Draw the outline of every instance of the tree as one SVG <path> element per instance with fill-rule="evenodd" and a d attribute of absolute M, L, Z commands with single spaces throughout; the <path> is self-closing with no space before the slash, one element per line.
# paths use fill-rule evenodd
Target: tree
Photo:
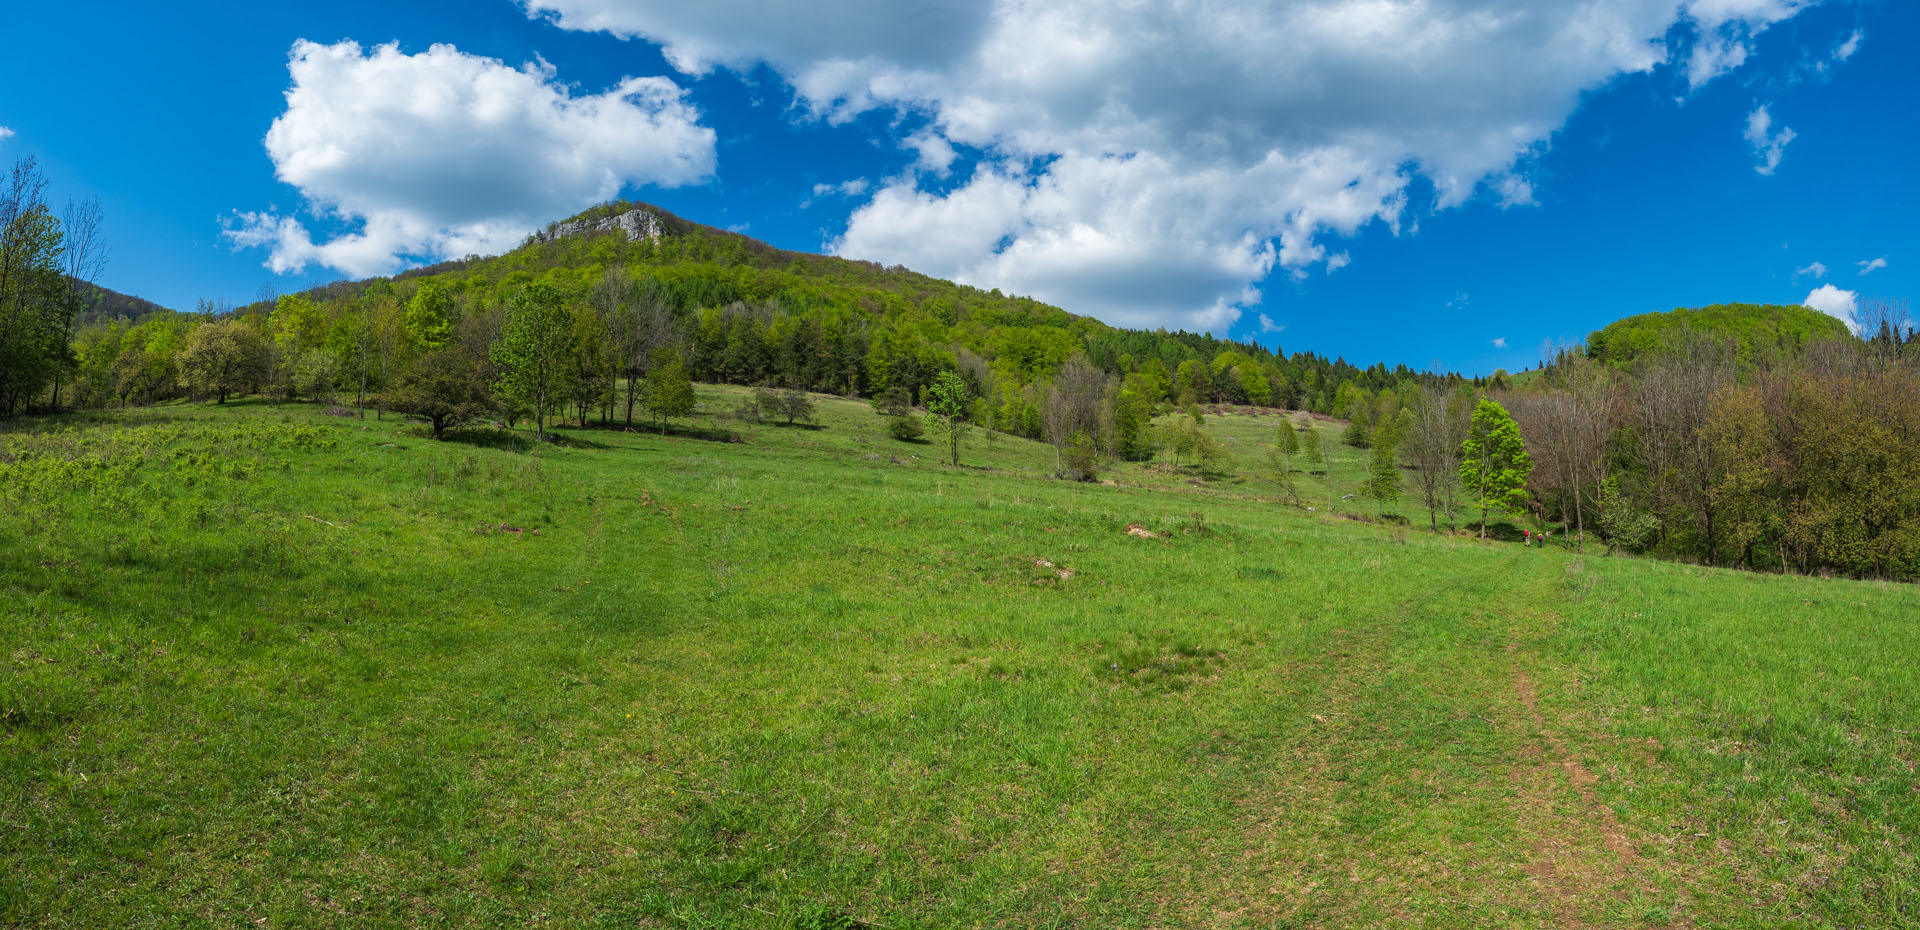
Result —
<path fill-rule="evenodd" d="M 912 407 L 910 395 L 903 387 L 894 386 L 876 394 L 872 401 L 873 409 L 882 416 L 896 418 L 910 416 Z"/>
<path fill-rule="evenodd" d="M 1043 419 L 1048 440 L 1056 449 L 1056 475 L 1081 480 L 1091 473 L 1091 468 L 1071 467 L 1066 454 L 1070 445 L 1077 443 L 1097 449 L 1098 437 L 1103 434 L 1104 400 L 1108 385 L 1108 378 L 1079 353 L 1063 364 L 1046 387 L 1043 410 Z"/>
<path fill-rule="evenodd" d="M 1298 502 L 1298 493 L 1293 479 L 1291 463 L 1292 458 L 1300 452 L 1300 441 L 1291 421 L 1283 418 L 1276 431 L 1274 443 L 1270 452 L 1270 458 L 1278 472 L 1280 485 L 1289 500 Z"/>
<path fill-rule="evenodd" d="M 1128 386 L 1114 393 L 1111 415 L 1114 451 L 1123 460 L 1137 460 L 1151 456 L 1151 438 L 1149 434 L 1152 415 L 1152 402 L 1146 398 L 1149 388 L 1137 374 L 1128 378 Z"/>
<path fill-rule="evenodd" d="M 604 418 L 609 415 L 615 379 L 618 375 L 618 359 L 609 323 L 592 304 L 575 306 L 572 314 L 573 322 L 572 350 L 570 356 L 573 372 L 570 396 L 579 426 L 586 427 L 589 412 L 599 407 Z"/>
<path fill-rule="evenodd" d="M 1304 461 L 1311 467 L 1318 466 L 1324 471 L 1326 467 L 1326 459 L 1323 441 L 1319 432 L 1309 424 L 1299 429 L 1300 439 L 1300 453 Z"/>
<path fill-rule="evenodd" d="M 313 362 L 307 358 L 308 353 L 323 345 L 330 324 L 323 309 L 314 301 L 302 295 L 292 294 L 278 297 L 267 323 L 275 352 L 275 360 L 282 396 L 295 400 L 302 391 L 301 374 L 312 374 Z"/>
<path fill-rule="evenodd" d="M 927 418 L 929 429 L 945 438 L 950 450 L 950 463 L 957 466 L 960 448 L 969 426 L 967 421 L 970 391 L 956 372 L 944 371 L 937 375 L 927 390 L 926 405 L 929 412 Z"/>
<path fill-rule="evenodd" d="M 1483 512 L 1479 536 L 1484 540 L 1491 511 L 1516 511 L 1526 500 L 1526 483 L 1532 468 L 1532 463 L 1517 425 L 1502 405 L 1489 398 L 1480 400 L 1472 415 L 1469 432 L 1462 446 L 1460 472 L 1461 483 L 1474 497 Z"/>
<path fill-rule="evenodd" d="M 1369 459 L 1368 475 L 1361 488 L 1362 495 L 1376 502 L 1376 516 L 1384 516 L 1384 504 L 1400 499 L 1402 480 L 1397 459 L 1396 448 L 1406 427 L 1403 417 L 1382 422 L 1379 428 L 1374 431 Z"/>
<path fill-rule="evenodd" d="M 403 370 L 382 404 L 403 413 L 427 419 L 435 440 L 443 439 L 446 430 L 465 424 L 482 414 L 490 405 L 485 381 L 474 361 L 454 351 L 444 350 L 426 353 Z"/>
<path fill-rule="evenodd" d="M 1189 417 L 1176 414 L 1155 427 L 1159 444 L 1173 453 L 1175 469 L 1179 467 L 1183 456 L 1191 459 L 1203 472 L 1215 470 L 1227 463 L 1229 459 L 1225 448 L 1209 431 Z"/>
<path fill-rule="evenodd" d="M 60 225 L 47 206 L 44 196 L 46 181 L 32 158 L 16 163 L 9 178 L 0 187 L 0 418 L 9 417 L 30 405 L 49 384 L 56 384 L 61 372 L 71 361 L 69 341 L 74 313 L 74 290 L 67 282 L 63 263 L 68 247 Z"/>
<path fill-rule="evenodd" d="M 671 418 L 689 416 L 696 407 L 696 397 L 686 365 L 679 353 L 669 348 L 656 349 L 656 356 L 646 377 L 643 406 L 653 415 L 662 435 L 666 434 L 668 422 Z"/>
<path fill-rule="evenodd" d="M 256 388 L 272 374 L 271 351 L 257 331 L 238 320 L 222 320 L 201 325 L 190 333 L 179 362 L 187 378 L 198 390 L 214 393 L 221 404 L 230 396 L 245 389 Z"/>
<path fill-rule="evenodd" d="M 423 351 L 431 352 L 446 346 L 453 336 L 452 299 L 445 285 L 436 279 L 424 281 L 407 302 L 404 317 L 405 332 L 412 342 Z"/>
<path fill-rule="evenodd" d="M 500 370 L 499 390 L 505 395 L 526 404 L 535 417 L 537 441 L 546 441 L 544 428 L 548 414 L 564 405 L 575 374 L 570 356 L 573 348 L 573 321 L 557 291 L 549 285 L 534 282 L 515 294 L 510 302 L 500 341 L 493 347 L 491 355 Z"/>
<path fill-rule="evenodd" d="M 815 404 L 806 392 L 794 389 L 784 389 L 774 393 L 775 409 L 779 415 L 784 417 L 787 425 L 792 427 L 797 421 L 811 423 L 814 418 L 816 410 Z"/>
<path fill-rule="evenodd" d="M 1410 468 L 1423 502 L 1430 513 L 1430 526 L 1436 533 L 1438 516 L 1443 513 L 1448 517 L 1450 533 L 1456 529 L 1456 491 L 1463 444 L 1470 424 L 1472 399 L 1466 389 L 1456 389 L 1443 395 L 1418 386 L 1406 399 L 1407 428 L 1399 444 L 1402 459 Z"/>

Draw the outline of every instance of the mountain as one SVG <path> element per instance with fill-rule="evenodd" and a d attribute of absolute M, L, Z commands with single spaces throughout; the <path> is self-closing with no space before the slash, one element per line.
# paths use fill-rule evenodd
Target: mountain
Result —
<path fill-rule="evenodd" d="M 1369 391 L 1456 380 L 1377 364 L 1363 369 L 1344 361 L 1194 333 L 1119 329 L 1031 298 L 957 284 L 894 266 L 781 249 L 746 236 L 691 222 L 652 205 L 622 201 L 600 205 L 531 235 L 522 246 L 500 256 L 449 261 L 405 272 L 393 278 L 334 283 L 304 293 L 320 304 L 388 298 L 403 301 L 432 281 L 456 304 L 458 317 L 498 304 L 524 285 L 538 279 L 585 303 L 613 269 L 625 269 L 638 292 L 670 309 L 685 340 L 696 379 L 747 385 L 771 380 L 839 394 L 871 396 L 893 386 L 916 392 L 940 369 L 958 368 L 1012 421 L 1029 416 L 1030 390 L 1078 352 L 1114 376 L 1137 374 L 1159 380 L 1172 398 L 1191 392 L 1194 400 L 1294 407 L 1329 413 L 1342 383 Z"/>
<path fill-rule="evenodd" d="M 1734 341 L 1742 361 L 1795 355 L 1816 342 L 1850 337 L 1843 321 L 1804 306 L 1731 303 L 1635 315 L 1617 321 L 1588 336 L 1588 356 L 1615 368 L 1631 365 L 1637 358 L 1661 351 L 1692 335 Z"/>

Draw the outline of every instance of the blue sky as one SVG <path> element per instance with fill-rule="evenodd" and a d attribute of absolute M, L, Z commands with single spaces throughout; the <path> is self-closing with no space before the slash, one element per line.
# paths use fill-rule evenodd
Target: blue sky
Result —
<path fill-rule="evenodd" d="M 1911 295 L 1916 245 L 1920 5 L 1883 0 L 1583 0 L 1343 0 L 1116 5 L 1086 0 L 988 4 L 953 0 L 846 0 L 804 6 L 716 0 L 693 6 L 637 0 L 482 0 L 461 4 L 212 5 L 38 5 L 14 12 L 21 35 L 85 36 L 86 67 L 72 66 L 72 43 L 23 43 L 0 66 L 0 158 L 39 157 L 59 197 L 100 197 L 114 254 L 101 283 L 184 309 L 202 297 L 244 302 L 259 293 L 512 246 L 531 228 L 618 193 L 794 249 L 838 252 L 1041 298 L 1116 324 L 1198 329 L 1368 362 L 1479 371 L 1532 365 L 1547 342 L 1573 340 L 1621 315 L 1724 301 L 1810 303 L 1843 315 L 1852 300 Z"/>

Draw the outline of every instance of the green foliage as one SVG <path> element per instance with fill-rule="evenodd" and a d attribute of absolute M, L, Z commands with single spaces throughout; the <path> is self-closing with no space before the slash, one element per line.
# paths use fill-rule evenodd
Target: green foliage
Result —
<path fill-rule="evenodd" d="M 536 439 L 544 442 L 546 420 L 568 397 L 577 374 L 570 360 L 575 346 L 573 321 L 558 291 L 548 284 L 529 284 L 516 293 L 510 303 L 501 340 L 493 346 L 491 357 L 500 370 L 499 392 L 527 406 L 536 421 Z"/>
<path fill-rule="evenodd" d="M 925 429 L 921 420 L 916 417 L 905 415 L 887 417 L 888 433 L 893 439 L 905 442 L 921 442 L 925 434 Z"/>
<path fill-rule="evenodd" d="M 664 435 L 669 419 L 689 416 L 695 410 L 696 396 L 685 364 L 678 353 L 661 348 L 646 378 L 643 405 L 654 418 Z"/>
<path fill-rule="evenodd" d="M 1367 477 L 1361 487 L 1361 495 L 1376 502 L 1379 509 L 1383 509 L 1386 504 L 1399 501 L 1401 494 L 1402 478 L 1397 459 L 1397 435 L 1391 430 L 1381 430 L 1375 434 L 1369 458 Z"/>
<path fill-rule="evenodd" d="M 1183 459 L 1197 466 L 1203 472 L 1218 472 L 1229 464 L 1232 459 L 1225 446 L 1209 431 L 1193 418 L 1177 414 L 1156 426 L 1156 443 L 1171 454 L 1175 468 L 1180 467 Z"/>
<path fill-rule="evenodd" d="M 1902 927 L 1920 882 L 1910 831 L 1920 645 L 1910 586 L 1723 572 L 1464 544 L 1258 504 L 1263 489 L 1117 464 L 1122 489 L 1051 480 L 1052 448 L 1009 438 L 970 452 L 980 469 L 872 460 L 875 419 L 866 404 L 819 398 L 824 431 L 766 430 L 744 445 L 606 432 L 589 445 L 429 443 L 397 419 L 340 425 L 307 406 L 189 405 L 11 423 L 0 442 L 0 855 L 8 918 L 24 926 L 129 927 L 206 914 L 319 928 L 444 926 L 837 926 L 1212 925 L 1225 913 L 1259 926 L 1691 926 Z M 1239 449 L 1269 444 L 1273 419 L 1210 417 L 1205 427 Z M 1538 844 L 1584 871 L 1543 896 Z M 702 408 L 730 410 L 746 390 L 702 385 Z M 1566 773 L 1603 772 L 1584 799 Z M 1615 868 L 1620 841 L 1641 852 L 1626 874 Z M 1335 442 L 1336 469 L 1355 470 L 1360 455 Z"/>
<path fill-rule="evenodd" d="M 1327 461 L 1324 443 L 1318 431 L 1312 428 L 1309 421 L 1309 425 L 1300 431 L 1301 438 L 1300 445 L 1302 458 L 1311 466 L 1325 469 Z"/>
<path fill-rule="evenodd" d="M 68 337 L 80 303 L 78 290 L 70 284 L 63 262 L 68 253 L 67 231 L 44 202 L 45 180 L 32 158 L 17 163 L 8 177 L 0 178 L 0 420 L 24 410 L 71 367 L 74 360 Z"/>
<path fill-rule="evenodd" d="M 1532 463 L 1517 425 L 1503 406 L 1492 399 L 1482 399 L 1474 410 L 1468 436 L 1462 446 L 1461 482 L 1483 512 L 1480 532 L 1484 539 L 1490 512 L 1517 512 L 1527 500 L 1526 484 L 1532 469 Z"/>
<path fill-rule="evenodd" d="M 214 394 L 222 404 L 234 393 L 255 389 L 272 375 L 271 352 L 267 344 L 253 328 L 239 321 L 229 320 L 204 324 L 193 330 L 179 356 L 179 365 L 188 382 L 198 391 Z"/>
<path fill-rule="evenodd" d="M 945 438 L 950 450 L 950 465 L 959 465 L 959 453 L 968 425 L 967 420 L 969 409 L 970 393 L 965 383 L 956 373 L 949 371 L 940 373 L 929 388 L 926 404 L 928 410 L 927 423 L 929 430 Z"/>
<path fill-rule="evenodd" d="M 1280 455 L 1289 458 L 1294 455 L 1299 454 L 1301 450 L 1297 431 L 1290 420 L 1283 419 L 1275 431 L 1275 448 Z"/>
<path fill-rule="evenodd" d="M 1645 551 L 1656 542 L 1661 527 L 1659 519 L 1651 513 L 1636 508 L 1631 500 L 1620 493 L 1618 477 L 1609 477 L 1600 484 L 1596 503 L 1599 513 L 1598 526 L 1602 537 L 1612 546 L 1616 546 L 1635 552 Z"/>
<path fill-rule="evenodd" d="M 1066 442 L 1062 451 L 1062 459 L 1066 477 L 1071 480 L 1082 481 L 1092 481 L 1097 477 L 1099 458 L 1098 444 L 1092 435 L 1083 430 L 1077 432 Z"/>
<path fill-rule="evenodd" d="M 1122 460 L 1135 461 L 1149 457 L 1152 452 L 1152 404 L 1141 392 L 1132 388 L 1120 390 L 1116 398 L 1113 413 L 1113 423 L 1115 451 Z"/>
<path fill-rule="evenodd" d="M 1665 352 L 1679 340 L 1693 335 L 1726 339 L 1735 343 L 1742 362 L 1790 358 L 1816 342 L 1849 338 L 1845 324 L 1833 317 L 1804 306 L 1735 304 L 1634 315 L 1617 321 L 1588 336 L 1588 356 L 1610 367 L 1629 367 L 1645 357 Z"/>
<path fill-rule="evenodd" d="M 423 282 L 407 302 L 404 319 L 407 334 L 415 345 L 428 352 L 443 348 L 452 339 L 454 322 L 453 300 L 445 283 L 435 278 Z"/>
<path fill-rule="evenodd" d="M 473 421 L 491 407 L 492 402 L 477 364 L 451 351 L 436 351 L 423 355 L 401 373 L 393 389 L 383 397 L 383 405 L 390 409 L 428 420 L 434 439 L 444 439 L 446 431 Z"/>

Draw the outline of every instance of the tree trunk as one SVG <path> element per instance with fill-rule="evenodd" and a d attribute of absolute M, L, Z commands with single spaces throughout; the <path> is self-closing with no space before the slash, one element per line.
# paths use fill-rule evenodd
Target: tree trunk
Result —
<path fill-rule="evenodd" d="M 1574 492 L 1577 535 L 1576 552 L 1584 554 L 1584 523 L 1581 496 L 1579 486 L 1575 485 Z"/>

